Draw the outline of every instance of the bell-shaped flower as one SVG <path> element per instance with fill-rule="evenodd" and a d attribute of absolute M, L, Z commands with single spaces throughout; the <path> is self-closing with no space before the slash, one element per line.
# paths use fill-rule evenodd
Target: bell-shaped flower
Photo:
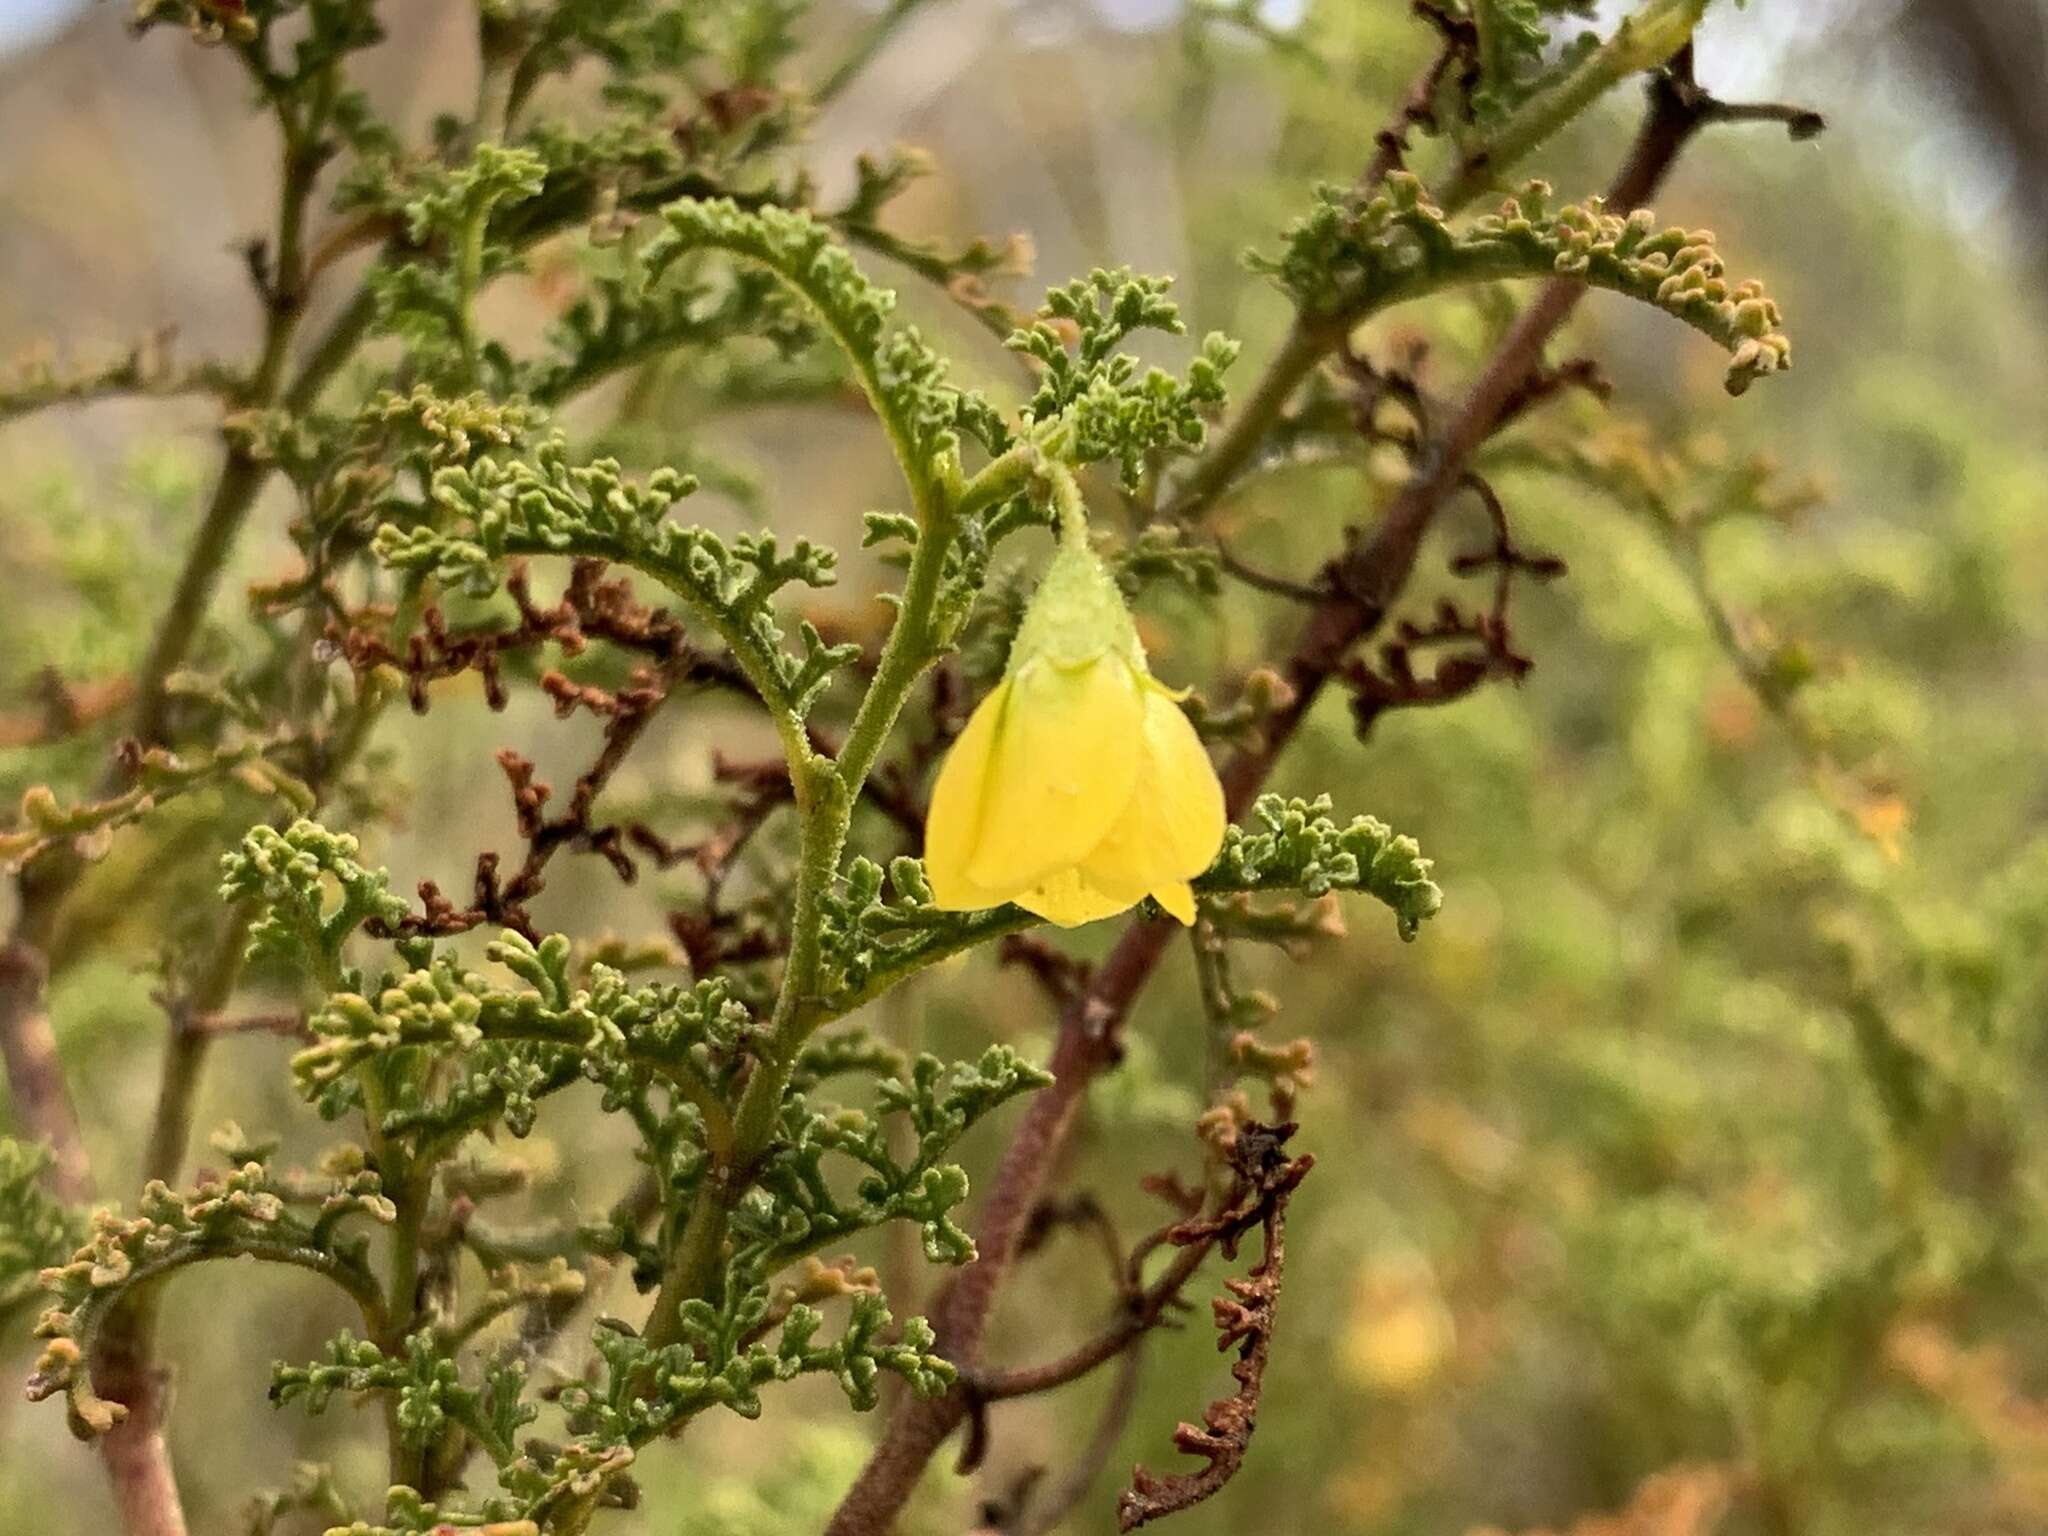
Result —
<path fill-rule="evenodd" d="M 1195 919 L 1190 879 L 1212 863 L 1225 833 L 1224 798 L 1216 771 L 1174 693 L 1151 676 L 1136 628 L 1112 577 L 1077 529 L 1062 542 L 1022 620 L 1002 681 L 977 707 L 938 775 L 927 824 L 925 863 L 938 907 L 974 911 L 1013 902 L 1061 926 L 1075 926 L 1125 911 L 1149 895 L 1184 924 Z"/>

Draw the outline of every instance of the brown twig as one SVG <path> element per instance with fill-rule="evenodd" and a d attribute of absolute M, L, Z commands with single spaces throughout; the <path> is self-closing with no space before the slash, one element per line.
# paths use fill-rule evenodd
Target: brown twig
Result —
<path fill-rule="evenodd" d="M 1467 472 L 1462 485 L 1476 495 L 1488 512 L 1494 538 L 1489 548 L 1453 556 L 1450 569 L 1460 577 L 1494 572 L 1494 596 L 1490 612 L 1468 616 L 1448 600 L 1440 603 L 1432 623 L 1420 625 L 1406 619 L 1396 624 L 1394 637 L 1381 647 L 1378 667 L 1359 657 L 1347 663 L 1341 674 L 1351 692 L 1355 727 L 1362 740 L 1384 713 L 1395 708 L 1444 705 L 1463 697 L 1490 679 L 1520 682 L 1532 668 L 1533 662 L 1514 647 L 1509 615 L 1515 577 L 1549 581 L 1567 573 L 1562 559 L 1525 550 L 1515 542 L 1504 505 L 1489 483 L 1474 472 Z M 1413 664 L 1416 650 L 1447 645 L 1459 647 L 1439 660 L 1427 678 L 1418 675 Z"/>
<path fill-rule="evenodd" d="M 373 923 L 369 931 L 385 937 L 411 933 L 452 934 L 487 923 L 510 928 L 533 940 L 539 937 L 528 903 L 544 889 L 547 868 L 557 852 L 569 847 L 599 855 L 628 885 L 638 878 L 638 865 L 625 849 L 626 829 L 616 824 L 598 824 L 591 819 L 597 797 L 642 735 L 680 677 L 681 664 L 635 670 L 633 685 L 614 691 L 574 684 L 556 672 L 544 675 L 541 686 L 555 699 L 559 716 L 583 707 L 607 719 L 598 758 L 577 777 L 564 812 L 552 817 L 545 813 L 553 788 L 538 777 L 533 762 L 512 749 L 502 749 L 496 757 L 511 789 L 518 829 L 527 844 L 524 858 L 508 879 L 500 876 L 500 855 L 491 850 L 477 856 L 472 906 L 457 909 L 431 880 L 418 887 L 423 910 L 394 924 Z"/>
<path fill-rule="evenodd" d="M 501 875 L 501 856 L 489 851 L 477 857 L 471 905 L 459 908 L 431 880 L 420 885 L 421 911 L 394 925 L 373 925 L 377 933 L 451 934 L 490 922 L 537 938 L 529 903 L 544 889 L 546 870 L 556 853 L 567 847 L 597 854 L 628 884 L 638 877 L 629 842 L 667 862 L 677 855 L 645 825 L 597 824 L 592 817 L 598 797 L 676 687 L 695 681 L 745 691 L 744 679 L 730 662 L 697 650 L 674 615 L 639 602 L 627 578 L 606 580 L 603 560 L 576 560 L 560 602 L 546 607 L 533 601 L 525 568 L 516 565 L 505 583 L 520 615 L 514 626 L 451 631 L 437 606 L 424 611 L 421 628 L 399 650 L 385 642 L 368 614 L 329 624 L 327 638 L 359 676 L 387 665 L 403 672 L 413 709 L 425 712 L 430 682 L 476 671 L 493 710 L 507 703 L 500 672 L 502 656 L 546 644 L 573 658 L 594 639 L 649 658 L 621 689 L 576 682 L 557 670 L 545 671 L 538 681 L 562 719 L 584 709 L 606 721 L 598 757 L 576 779 L 564 811 L 552 817 L 545 811 L 554 789 L 537 776 L 533 762 L 509 748 L 496 757 L 508 780 L 526 853 L 509 877 Z"/>
<path fill-rule="evenodd" d="M 1222 1212 L 1175 1227 L 1168 1240 L 1180 1246 L 1219 1244 L 1226 1256 L 1234 1256 L 1236 1241 L 1255 1224 L 1263 1232 L 1263 1258 L 1244 1278 L 1225 1281 L 1231 1295 L 1213 1301 L 1220 1350 L 1237 1348 L 1238 1358 L 1231 1368 L 1238 1390 L 1209 1404 L 1201 1427 L 1183 1423 L 1175 1430 L 1174 1443 L 1182 1451 L 1205 1459 L 1199 1472 L 1153 1475 L 1140 1465 L 1118 1503 L 1119 1531 L 1127 1532 L 1205 1501 L 1221 1489 L 1239 1470 L 1255 1430 L 1284 1270 L 1285 1209 L 1289 1198 L 1313 1165 L 1312 1156 L 1288 1157 L 1283 1146 L 1296 1127 L 1249 1124 L 1240 1130 L 1233 1148 L 1234 1189 Z"/>
<path fill-rule="evenodd" d="M 1584 285 L 1560 278 L 1547 286 L 1509 333 L 1434 447 L 1432 465 L 1394 498 L 1374 537 L 1351 552 L 1331 597 L 1313 612 L 1284 671 L 1294 696 L 1268 723 L 1262 745 L 1235 755 L 1222 774 L 1232 818 L 1246 811 L 1313 705 L 1359 643 L 1377 629 L 1409 578 L 1424 531 L 1540 361 L 1545 344 L 1578 303 Z M 1087 1085 L 1119 1056 L 1116 1032 L 1168 947 L 1175 927 L 1162 919 L 1133 920 L 1096 972 L 1086 995 L 1064 1010 L 1051 1064 L 1055 1082 L 1032 1099 L 995 1173 L 977 1236 L 978 1258 L 958 1278 L 936 1320 L 941 1346 L 955 1362 L 972 1365 L 1022 1231 L 1068 1135 Z M 966 1415 L 965 1395 L 959 1391 L 905 1404 L 827 1527 L 827 1536 L 885 1536 L 935 1451 Z M 1690 76 L 1689 56 L 1653 79 L 1646 119 L 1609 195 L 1609 206 L 1624 211 L 1642 205 L 1706 117 L 1698 92 L 1679 87 Z M 1189 515 L 1212 500 L 1258 446 L 1233 439 L 1230 453 L 1211 455 L 1184 494 Z M 1284 349 L 1330 351 L 1341 341 L 1296 326 Z M 1299 367 L 1274 372 L 1298 382 Z"/>
<path fill-rule="evenodd" d="M 1433 134 L 1439 131 L 1435 101 L 1454 66 L 1463 66 L 1459 82 L 1468 96 L 1478 77 L 1479 36 L 1474 23 L 1429 0 L 1412 0 L 1411 11 L 1436 29 L 1442 41 L 1437 55 L 1405 92 L 1395 119 L 1375 136 L 1376 154 L 1359 180 L 1360 187 L 1368 191 L 1378 186 L 1392 171 L 1403 168 L 1411 131 L 1419 127 Z"/>
<path fill-rule="evenodd" d="M 672 614 L 639 603 L 627 578 L 605 579 L 606 562 L 584 558 L 572 564 L 570 580 L 557 604 L 543 607 L 533 600 L 525 563 L 515 563 L 504 584 L 520 615 L 517 625 L 451 631 L 439 606 L 431 605 L 421 613 L 421 627 L 398 650 L 383 638 L 381 623 L 389 613 L 367 612 L 329 623 L 326 638 L 359 677 L 383 666 L 394 667 L 405 675 L 409 703 L 417 714 L 429 708 L 429 684 L 471 671 L 479 673 L 490 708 L 501 711 L 508 701 L 500 673 L 504 655 L 552 644 L 566 657 L 580 656 L 593 638 L 667 664 L 689 659 L 691 675 L 744 691 L 746 684 L 736 669 L 692 649 L 681 624 Z"/>
<path fill-rule="evenodd" d="M 208 1013 L 194 1017 L 188 1026 L 193 1032 L 218 1037 L 251 1034 L 268 1034 L 289 1038 L 305 1037 L 310 1033 L 305 1013 L 290 1010 L 244 1014 Z"/>
<path fill-rule="evenodd" d="M 0 1032 L 0 1044 L 16 1114 L 29 1139 L 45 1143 L 52 1152 L 51 1185 L 58 1197 L 68 1203 L 83 1204 L 92 1197 L 92 1183 L 76 1112 L 63 1072 L 51 1023 L 40 1001 L 45 979 L 41 948 L 16 940 L 0 950 L 0 1013 L 12 1021 L 12 1027 Z"/>
<path fill-rule="evenodd" d="M 1130 1348 L 1119 1356 L 1117 1373 L 1083 1449 L 1061 1479 L 1046 1495 L 1029 1500 L 1010 1529 L 1014 1536 L 1043 1536 L 1057 1529 L 1080 1504 L 1108 1464 L 1134 1408 L 1144 1357 L 1142 1350 Z"/>
<path fill-rule="evenodd" d="M 1089 984 L 1091 969 L 1088 964 L 1036 935 L 1022 933 L 1005 936 L 998 944 L 998 964 L 1023 969 L 1033 978 L 1055 1006 L 1063 1010 L 1072 1005 L 1084 994 Z"/>
<path fill-rule="evenodd" d="M 1108 1328 L 1068 1352 L 1038 1365 L 972 1373 L 968 1391 L 983 1404 L 1040 1394 L 1077 1381 L 1118 1356 L 1157 1325 L 1179 1305 L 1182 1292 L 1204 1262 L 1212 1245 L 1210 1241 L 1190 1240 L 1163 1273 L 1149 1285 L 1126 1296 L 1118 1319 Z M 1170 1241 L 1175 1227 L 1162 1230 L 1159 1241 Z"/>

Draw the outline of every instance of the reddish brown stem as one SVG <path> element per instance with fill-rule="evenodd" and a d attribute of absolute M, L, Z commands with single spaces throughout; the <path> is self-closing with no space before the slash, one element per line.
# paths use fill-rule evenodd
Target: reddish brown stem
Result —
<path fill-rule="evenodd" d="M 16 1113 L 26 1138 L 46 1144 L 52 1153 L 51 1187 L 60 1199 L 72 1204 L 83 1204 L 92 1197 L 91 1178 L 77 1116 L 65 1080 L 50 1019 L 41 1002 L 44 979 L 44 964 L 39 946 L 17 939 L 0 952 L 0 1017 L 10 1026 L 0 1030 L 0 1048 Z"/>
<path fill-rule="evenodd" d="M 1222 774 L 1232 818 L 1249 807 L 1322 691 L 1356 645 L 1379 628 L 1408 580 L 1429 521 L 1463 481 L 1473 454 L 1491 436 L 1540 363 L 1545 345 L 1585 293 L 1583 283 L 1563 278 L 1548 284 L 1510 332 L 1433 448 L 1428 464 L 1390 504 L 1372 538 L 1332 564 L 1332 592 L 1313 612 L 1284 671 L 1295 696 L 1268 724 L 1261 748 L 1236 755 Z M 977 1238 L 978 1258 L 960 1276 L 935 1317 L 941 1351 L 970 1370 L 976 1363 L 988 1321 L 1026 1224 L 1066 1141 L 1087 1084 L 1116 1058 L 1115 1032 L 1155 969 L 1176 929 L 1153 918 L 1129 925 L 1081 998 L 1064 1011 L 1051 1067 L 1056 1082 L 1033 1099 L 996 1172 Z M 826 1528 L 826 1536 L 885 1536 L 937 1449 L 967 1415 L 969 1396 L 959 1388 L 945 1395 L 906 1403 Z M 1651 83 L 1649 114 L 1609 194 L 1609 206 L 1626 211 L 1645 201 L 1707 114 L 1708 97 L 1690 83 L 1689 52 Z"/>
<path fill-rule="evenodd" d="M 1089 1082 L 1116 1058 L 1115 1032 L 1178 929 L 1172 922 L 1157 919 L 1134 922 L 1096 973 L 1089 989 L 1064 1011 L 1052 1062 L 1055 1083 L 1032 1098 L 999 1166 L 976 1239 L 978 1258 L 959 1275 L 933 1317 L 941 1352 L 967 1365 L 974 1359 L 1001 1286 Z M 958 1389 L 937 1398 L 908 1400 L 898 1411 L 886 1436 L 827 1528 L 828 1536 L 877 1536 L 887 1531 L 936 1449 L 967 1416 L 969 1395 Z"/>
<path fill-rule="evenodd" d="M 1212 1244 L 1204 1240 L 1182 1248 L 1165 1274 L 1141 1295 L 1133 1297 L 1124 1312 L 1111 1327 L 1062 1356 L 1038 1366 L 1009 1369 L 976 1377 L 971 1389 L 986 1403 L 1046 1392 L 1081 1378 L 1130 1348 L 1174 1305 L 1209 1253 Z"/>

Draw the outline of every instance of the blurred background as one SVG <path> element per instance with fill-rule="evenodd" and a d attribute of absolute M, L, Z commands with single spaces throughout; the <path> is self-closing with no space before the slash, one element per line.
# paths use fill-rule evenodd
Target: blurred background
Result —
<path fill-rule="evenodd" d="M 1256 975 L 1320 1056 L 1299 1139 L 1320 1164 L 1294 1206 L 1288 1286 L 1258 1439 L 1239 1481 L 1177 1527 L 1199 1533 L 2048 1533 L 2048 408 L 2048 9 L 2035 0 L 1757 0 L 1715 7 L 1699 45 L 1698 77 L 1725 98 L 1783 97 L 1826 113 L 1828 133 L 1803 144 L 1764 124 L 1704 134 L 1656 205 L 1668 220 L 1717 231 L 1734 276 L 1761 275 L 1785 309 L 1797 368 L 1737 403 L 1719 393 L 1720 356 L 1660 317 L 1596 299 L 1570 340 L 1613 375 L 1618 395 L 1494 470 L 1524 540 L 1564 557 L 1571 575 L 1519 600 L 1527 680 L 1385 719 L 1361 746 L 1334 705 L 1288 763 L 1284 786 L 1383 817 L 1435 857 L 1446 910 L 1412 947 L 1361 904 L 1342 947 Z M 914 234 L 1029 234 L 1037 258 L 1012 301 L 1100 264 L 1174 273 L 1190 329 L 1242 336 L 1248 379 L 1287 321 L 1285 300 L 1242 270 L 1323 180 L 1349 182 L 1430 39 L 1395 0 L 1274 8 L 1274 40 L 1187 21 L 1175 0 L 949 0 L 922 10 L 817 124 L 808 159 L 828 196 L 848 185 L 853 155 L 906 140 L 937 160 L 896 216 Z M 166 326 L 189 358 L 246 353 L 258 324 L 236 246 L 268 218 L 274 155 L 229 64 L 168 31 L 130 40 L 122 5 L 0 0 L 0 353 L 108 354 Z M 0 430 L 0 711 L 30 708 L 44 667 L 90 677 L 126 666 L 215 466 L 210 408 L 156 400 L 43 413 Z M 359 1491 L 381 1486 L 369 1420 L 268 1407 L 268 1361 L 310 1357 L 343 1319 L 292 1280 L 239 1271 L 178 1281 L 165 1326 L 178 1373 L 172 1437 L 197 1531 L 231 1531 L 248 1496 L 321 1459 Z M 830 1391 L 785 1393 L 759 1427 L 721 1422 L 645 1463 L 648 1503 L 613 1531 L 738 1536 L 814 1530 L 864 1455 L 870 1432 Z M 640 456 L 715 454 L 731 514 L 839 538 L 888 494 L 888 470 L 857 413 L 811 404 L 701 420 L 681 390 L 638 413 Z M 527 698 L 500 722 L 468 691 L 385 726 L 408 811 L 371 849 L 398 877 L 460 887 L 474 849 L 512 838 L 489 750 L 507 742 L 556 767 L 580 762 L 589 734 Z M 105 1186 L 126 1191 L 156 1074 L 155 918 L 145 904 L 79 934 L 53 1005 Z M 1203 1069 L 1183 963 L 1140 1009 L 1129 1068 L 1103 1085 L 1069 1174 L 1131 1232 L 1158 1220 L 1135 1174 L 1187 1164 Z M 111 1528 L 101 1471 L 54 1411 L 0 1392 L 0 1531 L 85 1536 Z M 1172 1463 L 1169 1432 L 1227 1384 L 1205 1317 L 1151 1341 L 1128 1423 L 1067 1530 L 1105 1532 L 1130 1462 Z M 1033 1466 L 1069 1472 L 1109 1385 L 1002 1407 L 978 1485 L 935 1476 L 910 1528 L 964 1533 Z M 1272 569 L 1306 569 L 1393 469 L 1363 463 L 1354 474 L 1269 475 L 1228 510 L 1236 547 Z M 1023 980 L 981 961 L 913 987 L 889 1027 L 959 1055 L 994 1037 L 1042 1044 L 1051 1021 Z M 375 94 L 416 126 L 471 91 L 468 3 L 406 0 L 372 61 Z M 1036 1361 L 1091 1329 L 1108 1305 L 1095 1256 L 1069 1238 L 1024 1268 L 995 1333 L 994 1358 Z M 217 1051 L 200 1123 L 235 1119 L 311 1157 L 327 1132 L 290 1093 L 286 1041 L 251 1036 Z M 512 1150 L 536 1168 L 538 1206 L 600 1208 L 624 1183 L 616 1137 L 579 1105 Z M 1245 594 L 1197 642 L 1169 608 L 1147 616 L 1161 673 L 1178 683 L 1275 650 L 1291 616 Z M 660 880 L 625 893 L 598 868 L 562 871 L 539 919 L 632 932 L 658 923 Z M 1530 167 L 1576 198 L 1606 182 L 1637 105 L 1623 91 Z M 694 716 L 642 756 L 637 772 L 697 785 L 746 724 Z M 1436 336 L 1435 382 L 1455 389 L 1480 321 L 1454 305 L 1397 315 L 1375 348 Z M 905 305 L 1005 388 L 1003 354 L 940 296 L 910 291 Z M 500 327 L 539 326 L 546 272 L 491 296 Z M 820 7 L 819 68 L 872 16 L 850 2 Z M 257 577 L 281 559 L 283 507 L 240 569 Z M 0 741 L 8 798 L 49 765 Z M 33 1350 L 20 1318 L 0 1345 L 0 1374 L 23 1375 Z M 839 599 L 859 611 L 874 570 L 852 566 Z M 1719 497 L 1746 515 L 1688 521 Z"/>

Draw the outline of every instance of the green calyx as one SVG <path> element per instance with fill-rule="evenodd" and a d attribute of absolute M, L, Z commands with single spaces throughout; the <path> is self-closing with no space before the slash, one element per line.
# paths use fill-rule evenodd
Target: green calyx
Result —
<path fill-rule="evenodd" d="M 1043 658 L 1064 669 L 1077 667 L 1111 654 L 1121 655 L 1141 676 L 1148 671 L 1143 647 L 1126 603 L 1110 571 L 1087 543 L 1085 523 L 1069 523 L 1021 621 L 1008 661 L 1007 675 L 1015 676 L 1028 661 Z"/>

